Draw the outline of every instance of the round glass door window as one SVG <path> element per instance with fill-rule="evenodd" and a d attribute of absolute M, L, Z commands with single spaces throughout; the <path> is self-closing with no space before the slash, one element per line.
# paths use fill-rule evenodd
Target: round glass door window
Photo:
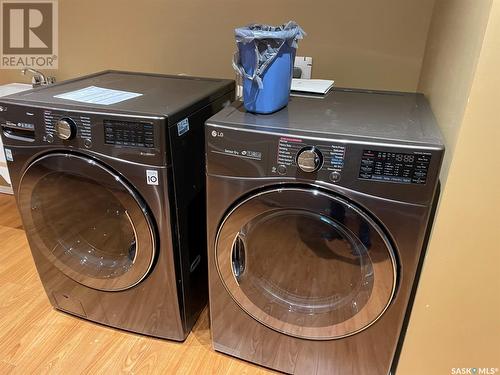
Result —
<path fill-rule="evenodd" d="M 146 276 L 153 262 L 155 250 L 155 241 L 151 218 L 143 202 L 121 177 L 111 170 L 89 158 L 72 154 L 56 153 L 39 158 L 27 168 L 21 180 L 19 191 L 19 206 L 33 251 L 39 251 L 64 273 L 76 281 L 91 288 L 109 291 L 122 290 L 137 284 Z"/>
<path fill-rule="evenodd" d="M 379 226 L 359 208 L 340 198 L 313 189 L 283 188 L 260 193 L 246 200 L 234 208 L 227 216 L 220 227 L 216 241 L 216 261 L 219 274 L 226 288 L 236 302 L 252 317 L 273 329 L 297 337 L 318 340 L 340 338 L 354 334 L 373 324 L 385 311 L 394 295 L 396 282 L 396 265 L 394 252 L 389 241 Z"/>

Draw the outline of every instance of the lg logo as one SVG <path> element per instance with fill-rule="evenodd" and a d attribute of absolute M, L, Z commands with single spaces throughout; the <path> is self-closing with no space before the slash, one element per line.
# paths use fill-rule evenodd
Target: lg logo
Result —
<path fill-rule="evenodd" d="M 0 7 L 1 11 L 2 29 L 1 68 L 19 69 L 23 67 L 48 68 L 57 68 L 57 1 L 39 1 L 3 0 Z"/>

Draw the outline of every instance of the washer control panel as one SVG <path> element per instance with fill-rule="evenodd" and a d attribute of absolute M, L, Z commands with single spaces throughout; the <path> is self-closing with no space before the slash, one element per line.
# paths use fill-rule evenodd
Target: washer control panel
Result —
<path fill-rule="evenodd" d="M 422 184 L 426 184 L 427 175 L 431 159 L 431 154 L 422 152 L 406 153 L 398 153 L 383 151 L 377 151 L 371 150 L 363 150 L 359 172 L 359 179 L 387 182 Z"/>
<path fill-rule="evenodd" d="M 13 147 L 18 145 L 51 149 L 68 149 L 76 152 L 80 150 L 137 163 L 162 166 L 170 163 L 170 154 L 167 150 L 168 134 L 169 129 L 165 117 L 148 116 L 120 113 L 99 112 L 61 108 L 48 108 L 31 106 L 20 104 L 7 104 L 0 114 L 0 130 L 6 139 L 5 144 Z"/>
<path fill-rule="evenodd" d="M 109 144 L 132 147 L 141 147 L 154 148 L 154 143 L 153 124 L 127 121 L 104 120 L 105 143 Z"/>
<path fill-rule="evenodd" d="M 57 138 L 63 140 L 67 140 L 77 138 L 84 140 L 92 138 L 92 125 L 90 116 L 83 114 L 68 116 L 65 113 L 47 109 L 43 111 L 43 120 L 45 127 L 44 141 L 51 144 Z"/>
<path fill-rule="evenodd" d="M 43 142 L 52 143 L 57 140 L 68 141 L 73 139 L 80 140 L 80 144 L 89 149 L 93 147 L 97 139 L 106 145 L 124 147 L 131 147 L 152 149 L 156 147 L 155 141 L 154 126 L 152 122 L 146 121 L 133 121 L 133 118 L 125 120 L 108 118 L 104 115 L 96 116 L 92 114 L 80 113 L 69 113 L 51 110 L 43 110 L 43 117 L 45 131 L 43 137 Z"/>

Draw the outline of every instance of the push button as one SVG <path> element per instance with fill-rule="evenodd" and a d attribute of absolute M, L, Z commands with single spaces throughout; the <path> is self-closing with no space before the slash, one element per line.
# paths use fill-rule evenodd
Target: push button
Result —
<path fill-rule="evenodd" d="M 331 172 L 329 177 L 332 182 L 336 183 L 340 181 L 341 177 L 340 173 L 336 171 L 332 172 Z"/>
<path fill-rule="evenodd" d="M 277 172 L 281 175 L 285 175 L 287 171 L 287 169 L 285 165 L 279 165 L 277 168 Z"/>
<path fill-rule="evenodd" d="M 89 139 L 85 139 L 84 142 L 84 146 L 87 148 L 91 148 L 92 146 L 92 141 Z"/>

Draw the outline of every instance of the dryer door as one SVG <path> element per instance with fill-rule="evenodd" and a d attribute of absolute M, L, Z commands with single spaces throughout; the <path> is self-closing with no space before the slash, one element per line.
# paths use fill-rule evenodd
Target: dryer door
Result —
<path fill-rule="evenodd" d="M 356 206 L 343 199 L 314 189 L 292 188 L 283 188 L 263 192 L 253 196 L 239 204 L 226 216 L 218 232 L 216 240 L 216 263 L 221 280 L 232 297 L 250 316 L 273 329 L 295 337 L 319 340 L 340 338 L 354 334 L 373 324 L 385 311 L 393 298 L 396 282 L 396 262 L 393 248 L 382 230 L 372 218 Z"/>
<path fill-rule="evenodd" d="M 27 234 L 33 250 L 41 252 L 50 262 L 66 275 L 85 286 L 106 291 L 122 290 L 135 285 L 146 276 L 152 265 L 155 253 L 155 237 L 151 217 L 144 202 L 124 180 L 120 175 L 92 159 L 78 155 L 66 153 L 54 153 L 39 158 L 30 164 L 23 174 L 18 190 L 18 202 Z"/>

